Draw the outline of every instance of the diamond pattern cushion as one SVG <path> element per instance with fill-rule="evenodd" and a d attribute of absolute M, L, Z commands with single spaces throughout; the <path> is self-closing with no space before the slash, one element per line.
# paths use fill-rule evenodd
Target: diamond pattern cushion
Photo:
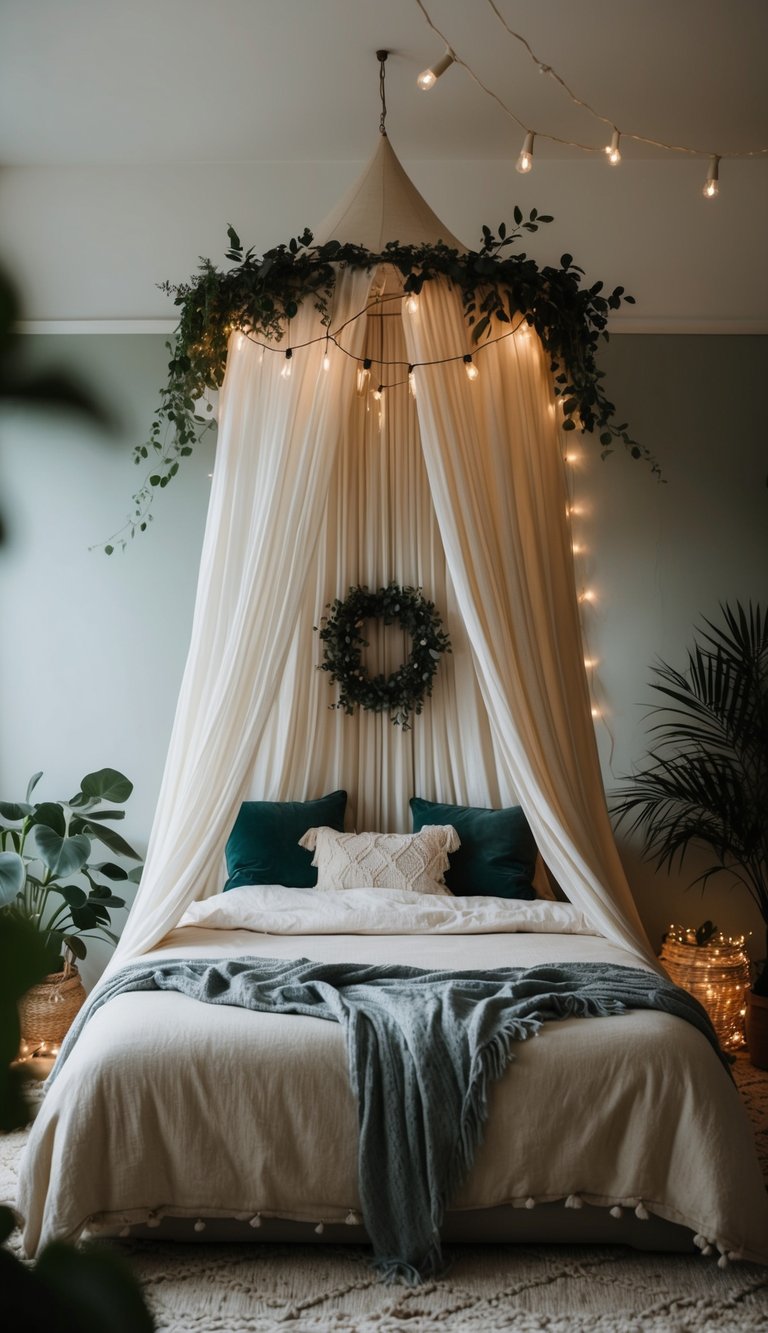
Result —
<path fill-rule="evenodd" d="M 322 891 L 368 887 L 405 890 L 410 892 L 449 895 L 443 876 L 449 865 L 448 853 L 457 850 L 461 842 L 452 826 L 432 825 L 415 834 L 385 834 L 373 832 L 346 834 L 325 826 L 310 829 L 300 840 L 300 846 L 314 851 L 313 865 L 318 871 L 317 888 Z"/>

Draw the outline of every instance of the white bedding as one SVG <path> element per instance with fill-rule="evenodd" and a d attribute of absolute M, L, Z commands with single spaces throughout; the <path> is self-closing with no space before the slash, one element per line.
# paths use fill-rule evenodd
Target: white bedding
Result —
<path fill-rule="evenodd" d="M 23 1167 L 18 1205 L 26 1220 L 24 1240 L 30 1254 L 52 1237 L 75 1237 L 86 1227 L 153 1221 L 164 1214 L 185 1217 L 276 1217 L 322 1222 L 344 1221 L 359 1205 L 356 1181 L 356 1107 L 349 1089 L 343 1029 L 319 1019 L 211 1006 L 169 992 L 123 994 L 96 1013 L 44 1101 Z M 470 1175 L 452 1207 L 463 1210 L 558 1201 L 609 1208 L 620 1205 L 680 1223 L 726 1252 L 768 1263 L 768 1209 L 748 1122 L 736 1090 L 701 1033 L 680 1019 L 650 1010 L 620 1016 L 547 1023 L 537 1038 L 518 1045 L 515 1060 L 491 1092 L 487 1132 Z M 313 896 L 312 890 L 239 889 L 193 906 L 152 957 L 255 956 L 403 963 L 440 968 L 491 968 L 554 961 L 600 961 L 637 966 L 635 956 L 593 934 L 568 904 L 503 902 L 496 899 L 434 899 L 382 890 L 355 890 Z"/>

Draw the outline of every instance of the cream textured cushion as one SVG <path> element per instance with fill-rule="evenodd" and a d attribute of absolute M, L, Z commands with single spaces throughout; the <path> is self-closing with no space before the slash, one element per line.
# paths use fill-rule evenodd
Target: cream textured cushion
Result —
<path fill-rule="evenodd" d="M 460 841 L 455 829 L 448 825 L 432 825 L 414 834 L 342 833 L 325 826 L 310 829 L 300 840 L 300 845 L 315 852 L 312 864 L 318 871 L 317 888 L 321 891 L 370 887 L 406 890 L 411 892 L 451 895 L 442 878 L 449 865 L 448 853 L 458 849 Z"/>

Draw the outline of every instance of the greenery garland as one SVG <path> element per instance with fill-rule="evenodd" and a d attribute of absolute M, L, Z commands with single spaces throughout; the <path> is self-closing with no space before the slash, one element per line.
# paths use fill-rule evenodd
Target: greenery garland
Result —
<path fill-rule="evenodd" d="M 323 661 L 318 668 L 329 673 L 331 682 L 339 685 L 338 701 L 330 706 L 352 715 L 356 707 L 375 712 L 389 712 L 393 723 L 409 730 L 411 715 L 422 713 L 425 696 L 431 695 L 435 676 L 442 654 L 451 651 L 450 641 L 433 603 L 422 598 L 420 589 L 390 583 L 374 592 L 366 586 L 351 586 L 345 600 L 337 599 L 328 604 L 330 615 L 322 617 L 319 636 L 324 646 Z M 364 622 L 380 618 L 386 626 L 396 623 L 413 638 L 409 659 L 387 677 L 381 673 L 371 678 L 362 665 L 362 650 L 369 645 L 363 633 Z"/>
<path fill-rule="evenodd" d="M 160 285 L 181 311 L 174 342 L 165 344 L 171 354 L 168 375 L 147 441 L 134 448 L 135 464 L 150 463 L 149 472 L 133 499 L 133 509 L 125 524 L 103 547 L 108 555 L 150 524 L 153 494 L 168 485 L 200 439 L 214 424 L 210 411 L 199 410 L 206 389 L 220 387 L 224 377 L 230 332 L 243 328 L 259 339 L 279 343 L 302 302 L 311 299 L 325 327 L 330 328 L 331 300 L 339 266 L 372 269 L 383 263 L 393 265 L 402 275 L 404 292 L 417 294 L 427 282 L 443 277 L 460 290 L 473 344 L 509 330 L 523 317 L 538 335 L 549 356 L 555 391 L 563 410 L 563 428 L 598 436 L 604 458 L 619 440 L 634 458 L 644 458 L 658 477 L 661 469 L 649 450 L 629 437 L 627 422 L 617 422 L 615 405 L 605 396 L 596 357 L 600 339 L 608 341 L 608 313 L 633 300 L 620 285 L 604 295 L 601 281 L 582 289 L 583 271 L 568 253 L 561 256 L 560 267 L 541 266 L 524 253 L 507 253 L 511 245 L 554 219 L 533 209 L 526 220 L 517 206 L 511 231 L 502 222 L 496 235 L 484 225 L 481 249 L 463 253 L 444 244 L 404 246 L 392 241 L 379 253 L 333 240 L 316 246 L 309 230 L 258 257 L 250 247 L 246 252 L 235 230 L 229 226 L 228 270 L 220 271 L 207 259 L 201 260 L 198 273 L 189 283 Z"/>

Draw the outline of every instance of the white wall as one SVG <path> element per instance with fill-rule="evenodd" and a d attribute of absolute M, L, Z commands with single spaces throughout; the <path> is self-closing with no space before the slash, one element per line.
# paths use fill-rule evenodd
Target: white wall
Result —
<path fill-rule="evenodd" d="M 637 298 L 638 306 L 618 317 L 662 329 L 715 322 L 726 332 L 735 321 L 742 331 L 768 332 L 768 255 L 764 242 L 768 203 L 768 164 L 761 161 L 723 163 L 720 198 L 709 201 L 700 196 L 703 177 L 701 161 L 629 161 L 612 170 L 604 161 L 539 161 L 529 176 L 519 176 L 509 161 L 405 162 L 418 187 L 450 229 L 470 246 L 479 245 L 482 225 L 510 221 L 514 204 L 555 215 L 555 222 L 524 241 L 524 248 L 543 262 L 556 264 L 567 249 L 592 279 L 622 285 Z M 360 171 L 360 162 L 265 163 L 246 165 L 131 167 L 6 168 L 0 175 L 0 252 L 20 276 L 30 320 L 174 318 L 173 307 L 155 285 L 163 280 L 186 281 L 202 255 L 222 263 L 228 222 L 259 252 L 321 221 Z"/>

